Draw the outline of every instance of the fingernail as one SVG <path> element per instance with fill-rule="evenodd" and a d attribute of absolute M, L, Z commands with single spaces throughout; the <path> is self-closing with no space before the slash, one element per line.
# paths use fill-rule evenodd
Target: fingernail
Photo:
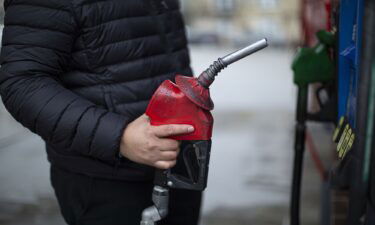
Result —
<path fill-rule="evenodd" d="M 193 126 L 189 126 L 188 128 L 188 132 L 193 132 L 194 131 L 194 127 Z"/>

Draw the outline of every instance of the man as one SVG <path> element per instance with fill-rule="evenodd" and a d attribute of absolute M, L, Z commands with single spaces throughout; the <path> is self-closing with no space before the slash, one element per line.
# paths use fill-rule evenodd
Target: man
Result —
<path fill-rule="evenodd" d="M 139 225 L 142 210 L 151 205 L 152 183 L 154 168 L 168 169 L 174 166 L 179 149 L 179 144 L 167 136 L 192 132 L 194 127 L 186 125 L 169 125 L 156 127 L 150 126 L 148 117 L 144 115 L 148 101 L 158 86 L 166 79 L 173 79 L 176 73 L 187 75 L 192 74 L 189 64 L 189 59 L 184 27 L 177 0 L 5 0 L 5 18 L 1 53 L 0 88 L 2 99 L 9 112 L 23 125 L 42 137 L 45 141 L 49 160 L 51 164 L 51 179 L 63 216 L 68 224 Z M 201 193 L 192 191 L 171 190 L 170 215 L 159 224 L 176 225 L 197 225 L 200 207 Z"/>

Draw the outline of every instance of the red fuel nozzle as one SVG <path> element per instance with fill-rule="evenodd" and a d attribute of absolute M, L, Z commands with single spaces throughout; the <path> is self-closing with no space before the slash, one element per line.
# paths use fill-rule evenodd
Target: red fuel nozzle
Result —
<path fill-rule="evenodd" d="M 154 205 L 148 208 L 143 211 L 141 225 L 153 225 L 167 215 L 168 204 L 169 188 L 177 188 L 202 191 L 206 188 L 211 147 L 211 140 L 213 124 L 213 118 L 210 112 L 214 106 L 209 93 L 209 87 L 213 82 L 217 74 L 228 65 L 245 57 L 267 46 L 267 40 L 263 39 L 249 46 L 217 60 L 197 78 L 180 75 L 176 76 L 176 84 L 169 80 L 164 81 L 155 92 L 146 110 L 146 114 L 150 117 L 150 123 L 155 126 L 167 124 L 191 124 L 195 129 L 193 133 L 186 134 L 169 137 L 177 140 L 181 140 L 184 147 L 181 148 L 183 160 L 188 177 L 175 173 L 171 170 L 157 170 L 155 174 L 153 197 L 153 201 Z"/>
<path fill-rule="evenodd" d="M 184 94 L 192 101 L 199 106 L 207 110 L 212 110 L 214 107 L 214 103 L 210 97 L 209 88 L 215 79 L 215 76 L 223 69 L 229 65 L 264 48 L 268 46 L 267 39 L 263 39 L 232 53 L 222 58 L 220 58 L 216 61 L 206 70 L 200 74 L 198 78 L 181 76 L 176 76 L 176 83 Z"/>

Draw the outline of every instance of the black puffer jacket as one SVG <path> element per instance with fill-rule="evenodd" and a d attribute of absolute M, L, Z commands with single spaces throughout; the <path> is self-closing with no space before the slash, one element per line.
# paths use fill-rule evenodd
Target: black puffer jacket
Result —
<path fill-rule="evenodd" d="M 73 171 L 99 177 L 136 180 L 149 179 L 153 176 L 152 169 L 118 157 L 120 139 L 126 125 L 144 112 L 151 96 L 162 81 L 173 78 L 176 73 L 188 75 L 192 73 L 190 69 L 188 52 L 183 21 L 179 9 L 178 0 L 6 0 L 4 4 L 6 10 L 1 53 L 0 88 L 2 99 L 9 112 L 23 125 L 39 135 L 46 141 L 49 161 L 54 165 Z"/>

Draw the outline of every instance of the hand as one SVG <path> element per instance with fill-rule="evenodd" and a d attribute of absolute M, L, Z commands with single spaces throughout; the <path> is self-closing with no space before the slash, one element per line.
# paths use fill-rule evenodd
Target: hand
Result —
<path fill-rule="evenodd" d="M 179 152 L 179 142 L 168 137 L 176 135 L 187 134 L 193 132 L 194 130 L 193 126 L 189 125 L 171 125 L 151 126 L 150 124 L 149 117 L 144 114 L 129 124 L 126 128 L 122 137 L 120 148 L 120 153 L 125 157 L 135 162 L 155 167 L 161 169 L 167 169 L 171 168 L 176 164 L 176 160 Z"/>

